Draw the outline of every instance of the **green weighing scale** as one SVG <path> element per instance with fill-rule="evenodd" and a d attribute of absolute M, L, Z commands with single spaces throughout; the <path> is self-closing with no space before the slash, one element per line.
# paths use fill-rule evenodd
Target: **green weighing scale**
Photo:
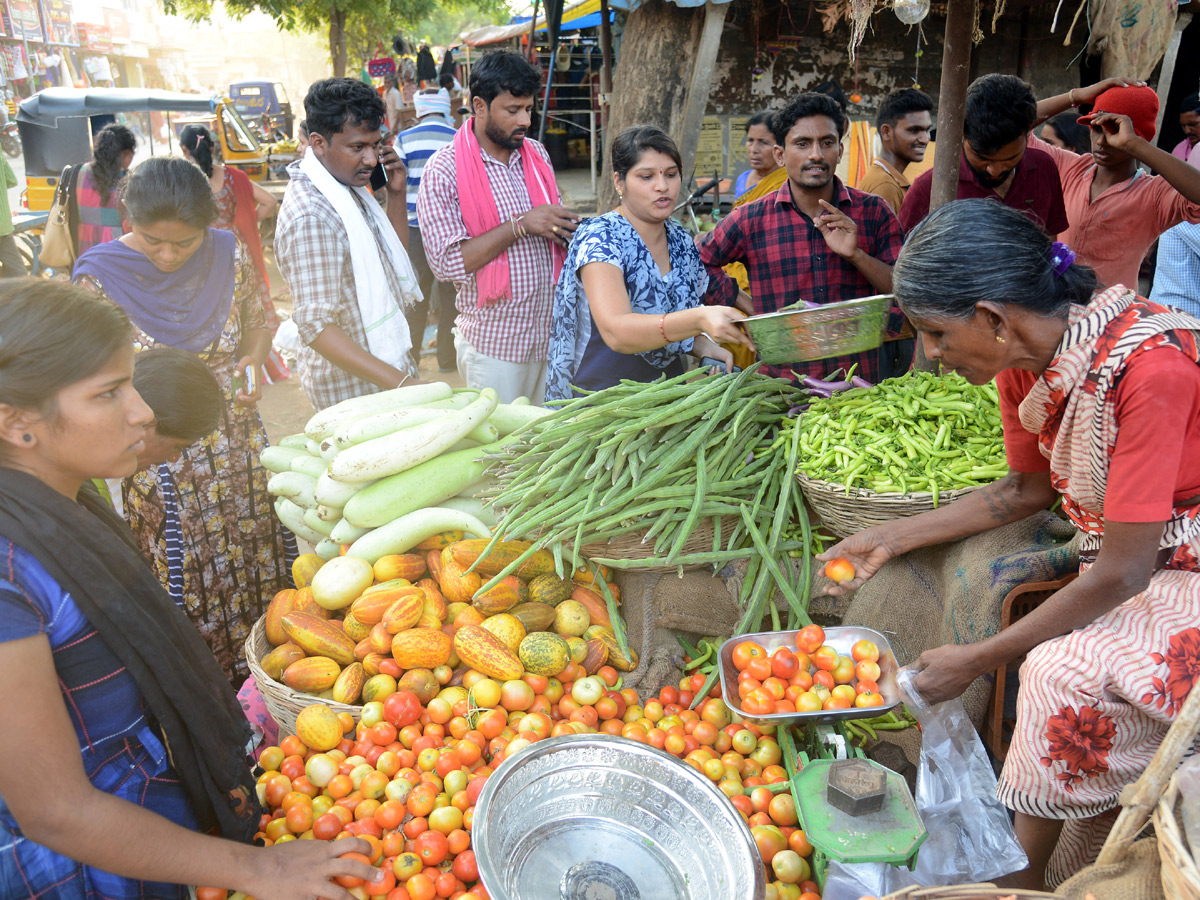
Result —
<path fill-rule="evenodd" d="M 779 728 L 779 739 L 801 826 L 814 849 L 813 870 L 823 889 L 827 861 L 831 859 L 847 864 L 877 862 L 913 868 L 919 848 L 927 835 L 908 785 L 903 776 L 865 757 L 860 749 L 855 748 L 835 721 L 813 724 L 796 732 L 807 741 L 798 749 L 791 728 Z"/>

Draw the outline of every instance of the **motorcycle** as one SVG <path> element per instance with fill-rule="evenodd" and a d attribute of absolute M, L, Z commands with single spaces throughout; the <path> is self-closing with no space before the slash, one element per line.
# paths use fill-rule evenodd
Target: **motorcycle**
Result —
<path fill-rule="evenodd" d="M 10 120 L 0 128 L 0 149 L 11 158 L 16 158 L 22 155 L 23 149 L 16 122 Z"/>

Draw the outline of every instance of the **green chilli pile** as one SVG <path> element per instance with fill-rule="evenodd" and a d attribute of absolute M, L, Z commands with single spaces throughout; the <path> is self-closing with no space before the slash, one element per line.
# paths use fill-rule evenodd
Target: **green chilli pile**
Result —
<path fill-rule="evenodd" d="M 853 487 L 883 493 L 932 492 L 935 507 L 942 491 L 976 487 L 994 481 L 1008 473 L 997 393 L 993 383 L 975 387 L 956 375 L 939 376 L 924 372 L 912 372 L 870 387 L 839 392 L 828 398 L 813 400 L 807 411 L 791 426 L 799 435 L 800 471 L 811 478 L 844 484 L 848 494 Z"/>
<path fill-rule="evenodd" d="M 593 562 L 621 569 L 702 565 L 722 566 L 737 559 L 750 560 L 741 598 L 746 613 L 737 634 L 759 624 L 769 608 L 774 628 L 782 627 L 773 599 L 776 586 L 789 603 L 788 627 L 806 624 L 811 572 L 806 510 L 793 474 L 799 457 L 798 434 L 779 452 L 769 452 L 787 415 L 806 395 L 784 380 L 766 377 L 751 367 L 738 374 L 707 377 L 695 372 L 650 383 L 627 381 L 564 403 L 556 412 L 524 427 L 496 454 L 489 473 L 497 479 L 487 498 L 500 518 L 494 534 L 533 541 L 532 549 L 549 548 L 561 572 L 580 565 L 583 547 L 638 534 L 647 551 L 643 558 L 591 558 Z M 702 523 L 711 525 L 712 543 L 701 550 L 685 546 Z M 803 551 L 803 570 L 797 578 L 786 561 L 789 551 Z M 802 522 L 806 537 L 790 541 L 785 532 L 793 521 Z"/>

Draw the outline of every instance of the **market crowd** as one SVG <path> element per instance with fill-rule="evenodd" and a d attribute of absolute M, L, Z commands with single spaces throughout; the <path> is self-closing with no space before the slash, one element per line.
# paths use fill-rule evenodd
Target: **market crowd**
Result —
<path fill-rule="evenodd" d="M 910 178 L 930 146 L 935 100 L 912 88 L 889 94 L 876 115 L 880 151 L 857 189 L 838 178 L 848 120 L 836 93 L 802 92 L 747 120 L 747 160 L 734 209 L 698 241 L 672 217 L 684 182 L 679 148 L 654 123 L 623 130 L 608 147 L 618 208 L 588 218 L 564 206 L 547 150 L 528 134 L 542 75 L 518 53 L 482 55 L 469 72 L 469 118 L 456 129 L 446 92 L 389 84 L 385 96 L 355 78 L 318 81 L 305 97 L 306 152 L 293 165 L 276 224 L 275 257 L 293 298 L 300 385 L 315 408 L 415 382 L 427 319 L 437 313 L 439 369 L 457 369 L 468 386 L 537 402 L 703 366 L 725 371 L 755 359 L 740 319 L 789 307 L 891 293 L 897 300 L 882 349 L 763 370 L 789 379 L 818 378 L 839 367 L 875 381 L 908 371 L 915 349 L 975 383 L 998 381 L 1010 475 L 938 511 L 852 536 L 833 550 L 855 561 L 860 583 L 896 555 L 1014 522 L 1058 501 L 1084 537 L 1079 577 L 1015 626 L 975 644 L 936 648 L 920 656 L 918 689 L 935 701 L 957 695 L 977 676 L 1028 653 L 1014 741 L 998 787 L 1030 859 L 1026 882 L 1039 887 L 1086 863 L 1095 842 L 1087 827 L 1145 767 L 1195 679 L 1200 648 L 1200 285 L 1200 101 L 1193 93 L 1177 112 L 1188 137 L 1170 154 L 1153 145 L 1160 98 L 1141 83 L 1116 78 L 1039 100 L 1019 78 L 988 74 L 969 86 L 956 201 L 930 214 L 931 171 Z M 76 182 L 81 224 L 72 282 L 17 280 L 0 286 L 0 756 L 0 897 L 184 897 L 184 884 L 228 884 L 261 899 L 350 896 L 328 879 L 369 871 L 338 856 L 364 842 L 298 841 L 264 850 L 248 844 L 259 820 L 246 753 L 253 736 L 243 706 L 255 703 L 241 648 L 272 594 L 286 587 L 296 542 L 274 517 L 258 457 L 267 440 L 256 406 L 263 381 L 289 375 L 271 340 L 278 326 L 257 229 L 276 201 L 239 171 L 214 160 L 212 134 L 195 125 L 180 135 L 186 158 L 151 157 L 129 170 L 136 143 L 127 128 L 109 126 Z M 1137 295 L 1141 262 L 1159 242 L 1151 297 Z M 398 106 L 411 99 L 417 121 L 402 128 Z M 1047 870 L 1057 842 L 1063 871 Z"/>

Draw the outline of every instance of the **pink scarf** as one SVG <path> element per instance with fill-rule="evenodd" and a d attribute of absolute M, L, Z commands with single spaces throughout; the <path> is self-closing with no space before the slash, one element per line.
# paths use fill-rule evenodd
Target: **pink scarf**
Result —
<path fill-rule="evenodd" d="M 453 140 L 458 194 L 464 225 L 472 238 L 485 233 L 501 224 L 498 207 L 489 182 L 480 147 L 473 132 L 474 117 L 469 117 L 460 128 Z M 561 203 L 552 167 L 536 152 L 528 148 L 519 156 L 531 206 Z M 478 307 L 482 308 L 511 297 L 511 276 L 507 249 L 475 272 L 478 295 Z M 562 248 L 551 242 L 552 260 L 552 283 L 557 283 L 567 252 Z"/>

